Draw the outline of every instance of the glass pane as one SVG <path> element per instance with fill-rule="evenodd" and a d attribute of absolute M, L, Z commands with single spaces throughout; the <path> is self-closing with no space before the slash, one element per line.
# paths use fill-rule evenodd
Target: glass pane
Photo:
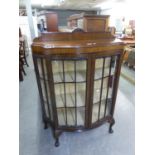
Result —
<path fill-rule="evenodd" d="M 46 79 L 47 81 L 48 77 L 47 74 L 46 61 L 45 59 L 39 59 L 38 57 L 37 61 L 38 65 L 38 69 L 40 78 L 44 78 Z M 44 70 L 44 77 L 43 76 L 43 68 Z"/>
<path fill-rule="evenodd" d="M 99 103 L 95 103 L 97 104 L 93 104 L 92 118 L 92 123 L 96 122 L 98 119 L 99 105 Z"/>
<path fill-rule="evenodd" d="M 109 76 L 110 67 L 111 57 L 106 57 L 105 59 L 104 72 L 104 77 Z"/>
<path fill-rule="evenodd" d="M 53 114 L 52 103 L 50 94 L 50 90 L 48 81 L 46 81 L 46 85 L 48 98 L 49 105 L 51 117 L 52 121 L 53 119 L 53 115 L 52 112 Z"/>
<path fill-rule="evenodd" d="M 66 106 L 69 107 L 74 107 L 75 105 L 75 85 L 73 84 L 65 84 L 66 92 Z M 65 97 L 65 94 L 64 95 Z"/>
<path fill-rule="evenodd" d="M 105 101 L 107 94 L 108 88 L 104 88 L 102 91 L 102 101 L 104 99 Z"/>
<path fill-rule="evenodd" d="M 53 74 L 61 72 L 63 72 L 62 61 L 60 60 L 52 60 L 52 68 Z"/>
<path fill-rule="evenodd" d="M 86 80 L 86 60 L 77 60 L 76 63 L 76 82 L 85 82 Z"/>
<path fill-rule="evenodd" d="M 67 125 L 71 125 L 71 126 L 75 125 L 75 108 L 67 108 Z"/>
<path fill-rule="evenodd" d="M 105 57 L 105 63 L 104 67 L 107 68 L 108 67 L 109 69 L 110 65 L 111 57 Z"/>
<path fill-rule="evenodd" d="M 73 82 L 75 78 L 74 73 L 74 61 L 64 61 L 64 68 L 65 78 L 65 82 Z"/>
<path fill-rule="evenodd" d="M 55 74 L 54 72 L 53 79 L 55 83 L 62 82 L 63 80 L 63 74 L 60 72 L 56 73 Z"/>
<path fill-rule="evenodd" d="M 77 83 L 76 86 L 76 96 L 77 102 L 76 100 L 77 107 L 81 106 L 85 106 L 85 102 L 86 92 L 86 84 L 84 83 Z"/>
<path fill-rule="evenodd" d="M 104 79 L 103 77 L 103 86 L 102 87 L 103 89 L 108 87 L 108 81 L 109 83 L 108 79 L 109 81 L 109 77 L 105 77 Z"/>
<path fill-rule="evenodd" d="M 94 92 L 93 103 L 99 102 L 100 98 L 101 88 L 101 80 L 96 80 L 98 81 L 94 81 Z"/>
<path fill-rule="evenodd" d="M 112 66 L 111 71 L 111 75 L 114 75 L 116 67 L 117 56 L 113 56 L 112 59 L 112 63 L 111 68 Z"/>
<path fill-rule="evenodd" d="M 81 106 L 85 106 L 85 102 L 86 90 L 86 84 L 84 83 L 77 83 L 76 86 L 76 101 L 77 107 Z M 75 105 L 75 85 L 73 84 L 67 84 L 69 83 L 65 84 L 66 98 L 66 106 L 69 107 L 74 107 Z M 56 99 L 57 107 L 63 107 L 65 103 L 65 99 L 64 86 L 63 84 L 55 84 L 55 89 Z"/>
<path fill-rule="evenodd" d="M 64 107 L 65 107 L 64 95 L 60 94 L 55 96 L 56 102 L 56 106 L 57 108 Z"/>
<path fill-rule="evenodd" d="M 60 61 L 56 60 L 54 60 L 53 59 L 52 64 L 53 78 L 54 82 L 62 82 L 63 80 L 63 68 L 62 61 L 58 60 Z"/>
<path fill-rule="evenodd" d="M 100 99 L 106 99 L 107 95 L 108 87 L 108 76 L 107 78 L 103 78 L 103 84 L 102 89 L 103 87 L 102 92 L 102 98 Z"/>
<path fill-rule="evenodd" d="M 98 58 L 100 59 L 96 59 L 95 64 L 95 79 L 97 79 L 102 78 L 102 74 L 103 62 L 104 61 L 103 58 Z"/>
<path fill-rule="evenodd" d="M 45 87 L 44 82 L 41 78 L 40 83 L 41 83 L 41 87 L 43 98 L 44 101 L 47 101 L 46 96 Z"/>
<path fill-rule="evenodd" d="M 65 108 L 59 108 L 61 109 L 57 109 L 58 123 L 61 127 L 61 125 L 66 125 L 66 121 Z"/>
<path fill-rule="evenodd" d="M 43 65 L 44 69 L 45 79 L 48 79 L 47 72 L 46 61 L 47 60 L 43 59 Z"/>
<path fill-rule="evenodd" d="M 98 58 L 97 60 L 96 58 L 95 64 L 95 68 L 102 68 L 103 66 L 103 58 Z"/>
<path fill-rule="evenodd" d="M 100 108 L 100 119 L 102 119 L 104 117 L 105 109 L 106 100 L 104 100 L 106 99 L 102 100 Z"/>
<path fill-rule="evenodd" d="M 49 117 L 49 114 L 47 102 L 44 102 L 45 110 L 46 116 Z"/>
<path fill-rule="evenodd" d="M 55 95 L 65 94 L 64 93 L 64 84 L 62 83 L 58 84 L 55 84 L 54 87 L 55 91 Z"/>
<path fill-rule="evenodd" d="M 80 70 L 85 71 L 86 71 L 87 65 L 86 67 L 87 61 L 85 60 L 76 60 L 76 67 L 77 65 L 76 69 L 79 71 L 82 71 Z"/>
<path fill-rule="evenodd" d="M 106 112 L 105 116 L 111 115 L 110 114 L 111 108 L 112 102 L 113 101 L 109 98 L 107 102 Z"/>
<path fill-rule="evenodd" d="M 38 58 L 37 61 L 38 65 L 39 75 L 40 77 L 44 77 L 42 75 L 44 74 L 42 72 L 41 59 Z"/>
<path fill-rule="evenodd" d="M 84 127 L 85 117 L 85 107 L 79 107 L 81 108 L 77 108 L 77 124 L 78 126 L 83 125 Z"/>
<path fill-rule="evenodd" d="M 70 126 L 75 126 L 77 122 L 77 126 L 84 125 L 85 119 L 85 109 L 84 107 L 80 108 L 82 107 L 76 109 L 77 116 L 76 118 L 75 112 L 75 108 L 66 108 L 66 110 L 65 112 L 65 108 L 63 108 L 57 109 L 58 118 L 58 122 L 60 126 L 66 125 L 66 113 L 67 111 L 67 125 Z"/>
<path fill-rule="evenodd" d="M 111 99 L 112 97 L 112 90 L 114 89 L 110 88 L 109 87 L 108 98 Z"/>

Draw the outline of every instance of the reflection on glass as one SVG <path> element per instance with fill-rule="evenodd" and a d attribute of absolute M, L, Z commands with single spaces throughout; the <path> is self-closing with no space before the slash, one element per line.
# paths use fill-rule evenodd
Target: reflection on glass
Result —
<path fill-rule="evenodd" d="M 46 60 L 44 59 L 39 59 L 38 57 L 37 61 L 38 65 L 38 69 L 40 78 L 45 78 L 47 81 L 48 78 L 47 73 Z M 44 76 L 43 77 L 43 75 L 44 75 Z"/>
<path fill-rule="evenodd" d="M 76 79 L 76 82 L 85 82 L 86 80 L 86 60 L 79 60 L 81 61 L 77 60 L 73 61 L 69 60 L 70 61 L 65 60 L 63 61 L 59 60 L 56 60 L 52 61 L 52 66 L 54 81 L 55 83 L 62 82 L 75 82 Z"/>

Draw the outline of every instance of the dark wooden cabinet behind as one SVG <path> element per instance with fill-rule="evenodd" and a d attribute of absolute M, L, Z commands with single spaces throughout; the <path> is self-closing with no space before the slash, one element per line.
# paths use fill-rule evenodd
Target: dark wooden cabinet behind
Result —
<path fill-rule="evenodd" d="M 48 32 L 58 32 L 58 18 L 57 13 L 53 12 L 46 12 L 48 13 L 40 14 L 39 17 L 40 23 L 41 23 L 45 31 L 46 29 L 47 31 Z"/>
<path fill-rule="evenodd" d="M 86 32 L 103 32 L 108 31 L 109 21 L 109 17 L 111 16 L 107 15 L 95 15 L 85 14 L 81 13 L 83 14 L 77 14 L 73 15 L 68 18 L 68 27 L 72 28 L 77 27 L 82 29 Z"/>
<path fill-rule="evenodd" d="M 58 17 L 56 13 L 47 13 L 46 15 L 47 29 L 48 32 L 57 32 L 58 30 Z"/>
<path fill-rule="evenodd" d="M 46 129 L 48 125 L 53 127 L 53 131 L 56 141 L 55 146 L 59 145 L 58 136 L 64 131 L 86 130 L 97 127 L 104 123 L 106 121 L 110 123 L 109 132 L 113 133 L 112 127 L 115 121 L 113 117 L 116 98 L 121 65 L 123 53 L 124 44 L 109 33 L 102 32 L 98 33 L 93 32 L 85 33 L 58 33 L 44 34 L 40 37 L 35 39 L 32 45 L 33 57 L 36 75 L 42 107 L 42 114 Z"/>

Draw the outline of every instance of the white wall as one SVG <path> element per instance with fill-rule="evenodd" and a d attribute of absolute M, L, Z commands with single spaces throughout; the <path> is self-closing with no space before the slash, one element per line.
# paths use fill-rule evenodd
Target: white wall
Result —
<path fill-rule="evenodd" d="M 19 26 L 21 29 L 22 34 L 27 36 L 27 37 L 29 48 L 31 47 L 32 41 L 29 27 L 28 18 L 27 16 L 19 16 Z M 33 17 L 33 21 L 35 33 L 35 37 L 39 36 L 38 35 L 37 24 L 37 17 Z"/>
<path fill-rule="evenodd" d="M 112 5 L 110 9 L 104 10 L 101 11 L 100 14 L 105 15 L 110 15 L 110 19 L 109 24 L 110 26 L 114 26 L 116 27 L 116 31 L 120 31 L 129 24 L 129 20 L 134 20 L 135 18 L 135 8 L 129 3 L 117 3 L 114 5 Z M 122 20 L 124 17 L 125 19 L 125 20 L 123 23 Z"/>

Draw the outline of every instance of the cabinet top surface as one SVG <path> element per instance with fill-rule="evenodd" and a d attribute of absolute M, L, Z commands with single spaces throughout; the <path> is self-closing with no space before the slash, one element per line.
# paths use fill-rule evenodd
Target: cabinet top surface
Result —
<path fill-rule="evenodd" d="M 87 39 L 89 40 L 79 40 L 67 41 L 69 40 L 65 41 L 67 40 L 61 41 L 39 41 L 32 44 L 32 46 L 40 46 L 46 49 L 47 48 L 74 48 L 87 47 L 102 46 L 114 45 L 118 44 L 122 44 L 122 41 L 119 39 L 107 39 L 95 40 L 91 40 Z"/>
<path fill-rule="evenodd" d="M 59 33 L 58 35 L 52 34 L 45 35 L 35 39 L 34 40 L 32 44 L 32 49 L 33 53 L 42 53 L 44 51 L 50 50 L 52 51 L 56 49 L 64 49 L 62 50 L 69 49 L 80 49 L 87 48 L 88 50 L 91 49 L 96 48 L 96 50 L 100 48 L 109 48 L 113 46 L 119 46 L 120 49 L 123 49 L 124 45 L 124 44 L 120 39 L 116 39 L 116 38 L 110 35 L 105 37 L 104 34 L 102 37 L 102 33 L 74 33 L 76 34 L 68 33 L 64 33 L 64 35 Z M 42 48 L 42 52 L 41 51 Z"/>

